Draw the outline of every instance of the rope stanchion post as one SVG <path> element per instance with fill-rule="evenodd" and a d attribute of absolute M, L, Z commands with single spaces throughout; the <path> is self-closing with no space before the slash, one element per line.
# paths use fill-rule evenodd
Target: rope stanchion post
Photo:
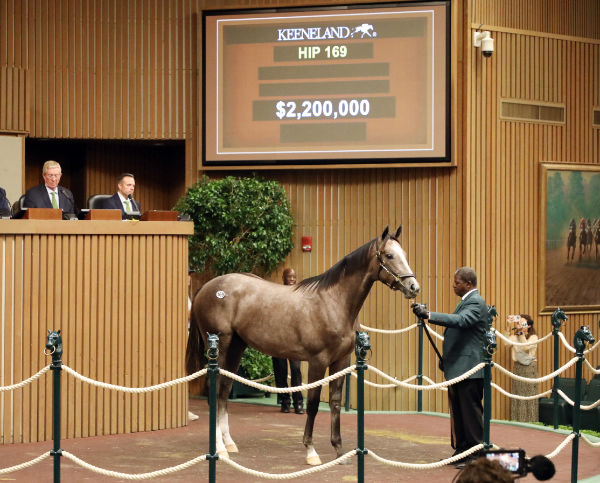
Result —
<path fill-rule="evenodd" d="M 345 410 L 347 413 L 350 409 L 350 391 L 351 375 L 349 372 L 347 375 L 346 373 L 345 388 L 345 405 L 344 403 Z"/>
<path fill-rule="evenodd" d="M 365 332 L 357 332 L 355 343 L 356 366 L 358 378 L 357 387 L 357 447 L 356 451 L 358 456 L 358 483 L 364 483 L 364 457 L 367 451 L 364 447 L 364 372 L 367 367 L 365 360 L 368 352 L 371 348 L 369 335 Z"/>
<path fill-rule="evenodd" d="M 559 307 L 553 313 L 551 317 L 551 321 L 553 328 L 552 332 L 553 336 L 554 354 L 554 371 L 557 371 L 559 367 L 559 337 L 562 321 L 569 319 Z M 552 390 L 553 406 L 553 425 L 554 429 L 558 429 L 558 400 L 559 396 L 557 391 L 559 379 L 559 375 L 555 376 Z"/>
<path fill-rule="evenodd" d="M 53 479 L 54 483 L 60 483 L 60 460 L 62 452 L 60 446 L 61 432 L 60 434 L 61 424 L 61 377 L 63 348 L 60 330 L 56 331 L 48 331 L 47 341 L 45 349 L 45 353 L 52 356 L 52 361 L 50 368 L 53 372 L 53 387 L 52 391 L 53 403 L 53 448 L 50 453 L 53 458 Z"/>
<path fill-rule="evenodd" d="M 485 343 L 483 358 L 485 363 L 484 370 L 484 402 L 483 439 L 484 449 L 487 450 L 491 448 L 490 437 L 490 429 L 492 406 L 491 389 L 492 379 L 493 355 L 497 346 L 495 332 L 492 326 L 493 317 L 497 316 L 497 312 L 493 304 L 488 307 L 488 323 L 486 324 Z"/>
<path fill-rule="evenodd" d="M 418 386 L 422 385 L 423 379 L 423 337 L 424 323 L 423 319 L 419 318 L 418 321 L 418 371 L 417 376 Z M 418 412 L 422 412 L 422 392 L 420 389 L 418 392 L 418 398 L 417 400 L 418 404 L 417 408 Z"/>
<path fill-rule="evenodd" d="M 207 340 L 208 347 L 207 352 L 209 383 L 209 454 L 206 455 L 206 458 L 209 462 L 209 483 L 216 483 L 216 462 L 218 459 L 218 455 L 216 451 L 216 430 L 217 408 L 217 376 L 219 372 L 218 362 L 219 346 L 219 337 L 215 334 L 209 334 Z"/>
<path fill-rule="evenodd" d="M 579 440 L 581 436 L 579 432 L 580 427 L 580 412 L 582 376 L 582 368 L 584 359 L 585 341 L 593 344 L 595 340 L 588 327 L 582 326 L 576 333 L 574 339 L 574 346 L 576 350 L 576 355 L 578 359 L 576 366 L 575 395 L 573 411 L 573 433 L 575 436 L 572 447 L 572 455 L 571 482 L 576 483 L 578 470 L 578 454 Z"/>

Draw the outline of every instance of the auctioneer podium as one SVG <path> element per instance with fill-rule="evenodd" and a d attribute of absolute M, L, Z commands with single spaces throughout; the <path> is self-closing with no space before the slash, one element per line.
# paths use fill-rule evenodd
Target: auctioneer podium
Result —
<path fill-rule="evenodd" d="M 3 346 L 0 355 L 0 386 L 12 385 L 27 379 L 49 364 L 52 358 L 43 354 L 48 330 L 61 330 L 64 347 L 63 364 L 83 375 L 98 381 L 130 387 L 145 387 L 185 376 L 184 358 L 187 335 L 188 259 L 188 236 L 193 234 L 193 223 L 172 221 L 58 221 L 25 219 L 21 220 L 0 220 L 0 296 L 3 300 L 0 315 L 0 329 L 3 336 Z M 178 427 L 187 424 L 188 384 L 181 384 L 154 392 L 134 394 L 100 388 L 84 383 L 62 370 L 61 437 L 67 438 L 124 433 Z M 52 370 L 34 382 L 14 391 L 0 392 L 0 444 L 50 440 L 52 436 Z"/>

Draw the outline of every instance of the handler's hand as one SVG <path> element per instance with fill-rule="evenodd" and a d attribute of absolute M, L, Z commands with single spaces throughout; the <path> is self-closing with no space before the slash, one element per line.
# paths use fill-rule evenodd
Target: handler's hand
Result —
<path fill-rule="evenodd" d="M 429 312 L 424 304 L 413 303 L 411 306 L 413 312 L 418 318 L 423 319 L 429 319 Z"/>

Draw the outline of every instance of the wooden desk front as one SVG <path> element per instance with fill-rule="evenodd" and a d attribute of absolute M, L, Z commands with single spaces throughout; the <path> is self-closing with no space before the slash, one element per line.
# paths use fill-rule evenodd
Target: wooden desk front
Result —
<path fill-rule="evenodd" d="M 188 255 L 188 236 L 193 233 L 193 224 L 188 222 L 0 220 L 0 296 L 3 300 L 0 322 L 3 344 L 0 360 L 0 385 L 5 386 L 23 381 L 50 363 L 52 358 L 43 354 L 48 330 L 61 329 L 64 346 L 63 363 L 83 375 L 99 381 L 131 387 L 149 386 L 185 376 L 184 358 L 187 335 Z M 187 424 L 187 385 L 183 384 L 151 393 L 127 394 L 84 384 L 62 371 L 62 400 L 61 435 L 66 438 L 124 433 L 178 427 Z M 44 441 L 52 438 L 51 370 L 35 382 L 11 392 L 0 392 L 0 443 Z"/>

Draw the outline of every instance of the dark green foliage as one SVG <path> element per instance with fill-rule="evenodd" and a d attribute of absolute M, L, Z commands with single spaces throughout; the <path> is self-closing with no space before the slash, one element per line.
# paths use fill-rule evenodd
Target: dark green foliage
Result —
<path fill-rule="evenodd" d="M 250 347 L 247 347 L 242 358 L 240 366 L 244 373 L 246 378 L 251 380 L 263 378 L 273 373 L 272 358 Z M 264 384 L 268 384 L 268 382 L 264 382 Z"/>
<path fill-rule="evenodd" d="M 218 180 L 212 180 L 204 175 L 200 182 L 188 189 L 186 195 L 179 200 L 175 208 L 178 212 L 190 215 L 194 223 L 194 233 L 189 242 L 190 265 L 199 272 L 207 271 L 215 275 L 238 272 L 250 272 L 259 275 L 266 275 L 273 271 L 284 260 L 293 247 L 293 219 L 290 205 L 283 187 L 276 181 L 262 180 L 258 178 L 242 178 L 228 177 Z"/>

